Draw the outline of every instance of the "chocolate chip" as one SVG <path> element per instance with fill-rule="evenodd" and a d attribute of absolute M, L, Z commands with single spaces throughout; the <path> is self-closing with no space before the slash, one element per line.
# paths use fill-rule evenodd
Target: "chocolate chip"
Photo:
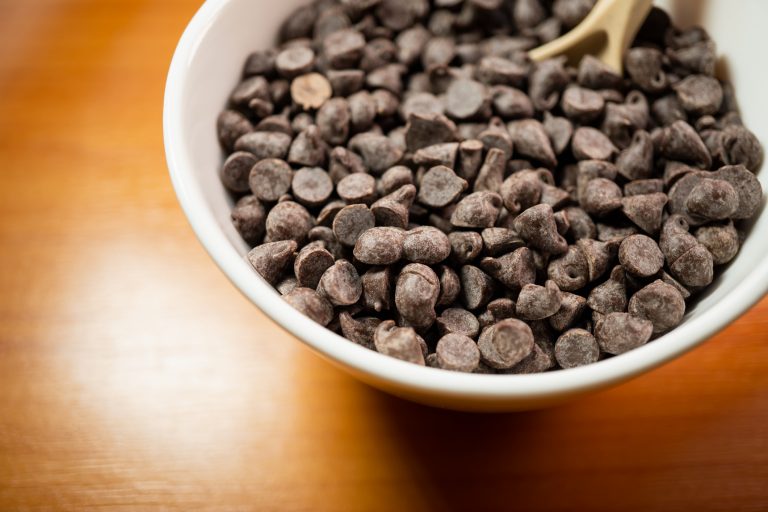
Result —
<path fill-rule="evenodd" d="M 486 191 L 497 192 L 501 187 L 505 169 L 508 158 L 503 151 L 497 148 L 490 148 L 487 153 L 485 160 L 476 177 L 473 188 L 473 192 Z"/>
<path fill-rule="evenodd" d="M 467 187 L 467 181 L 459 177 L 449 168 L 441 165 L 433 167 L 423 176 L 419 190 L 418 197 L 419 201 L 424 204 L 429 206 L 438 208 L 446 206 L 456 200 L 459 196 Z"/>
<path fill-rule="evenodd" d="M 530 75 L 528 92 L 535 108 L 542 111 L 547 111 L 552 109 L 558 102 L 560 97 L 560 93 L 568 82 L 570 78 L 565 70 L 561 59 L 549 59 L 536 64 Z"/>
<path fill-rule="evenodd" d="M 383 88 L 399 96 L 402 92 L 403 87 L 402 76 L 406 70 L 401 64 L 388 64 L 372 70 L 366 77 L 365 82 L 368 87 L 373 89 L 378 88 Z"/>
<path fill-rule="evenodd" d="M 763 150 L 756 136 L 745 127 L 737 125 L 729 125 L 724 128 L 722 132 L 722 143 L 724 151 L 722 157 L 724 163 L 728 165 L 743 165 L 749 170 L 756 171 L 760 168 L 763 161 Z"/>
<path fill-rule="evenodd" d="M 373 340 L 375 331 L 382 321 L 381 319 L 373 317 L 365 317 L 353 318 L 351 314 L 346 311 L 339 312 L 339 323 L 344 337 L 357 344 L 365 347 L 371 350 L 375 350 L 375 346 Z"/>
<path fill-rule="evenodd" d="M 651 321 L 626 313 L 610 313 L 605 316 L 596 328 L 596 338 L 601 349 L 610 354 L 618 355 L 645 344 L 651 337 L 653 330 L 653 325 Z"/>
<path fill-rule="evenodd" d="M 236 141 L 244 135 L 253 131 L 253 126 L 249 120 L 239 112 L 232 110 L 225 110 L 217 117 L 217 130 L 219 142 L 224 149 L 230 151 L 234 148 Z"/>
<path fill-rule="evenodd" d="M 454 260 L 460 264 L 471 262 L 479 255 L 483 248 L 483 241 L 481 235 L 472 231 L 455 231 L 448 234 L 448 238 L 451 245 L 451 255 Z"/>
<path fill-rule="evenodd" d="M 516 88 L 504 85 L 496 85 L 491 88 L 490 92 L 493 109 L 496 114 L 505 118 L 517 119 L 518 118 L 531 118 L 534 114 L 534 107 L 529 97 L 523 92 Z"/>
<path fill-rule="evenodd" d="M 540 201 L 542 190 L 542 183 L 537 174 L 522 171 L 510 175 L 502 184 L 500 191 L 506 209 L 512 213 L 517 213 L 537 205 Z"/>
<path fill-rule="evenodd" d="M 662 179 L 654 178 L 649 179 L 642 179 L 630 181 L 624 185 L 624 195 L 627 196 L 644 195 L 648 194 L 661 193 L 664 191 L 664 183 Z"/>
<path fill-rule="evenodd" d="M 635 133 L 629 146 L 621 151 L 616 160 L 616 166 L 619 174 L 630 180 L 635 180 L 649 178 L 653 172 L 653 144 L 650 136 L 645 130 L 638 130 Z"/>
<path fill-rule="evenodd" d="M 336 186 L 337 193 L 343 200 L 350 204 L 360 203 L 371 204 L 376 198 L 376 181 L 374 177 L 368 174 L 362 173 L 353 173 L 340 180 Z"/>
<path fill-rule="evenodd" d="M 611 160 L 618 150 L 606 135 L 594 128 L 582 126 L 575 130 L 572 139 L 571 146 L 574 157 L 578 160 Z"/>
<path fill-rule="evenodd" d="M 701 138 L 689 124 L 681 120 L 674 122 L 662 130 L 659 138 L 658 149 L 659 155 L 667 159 L 685 162 L 701 168 L 708 169 L 712 163 L 710 154 Z"/>
<path fill-rule="evenodd" d="M 275 66 L 278 72 L 285 78 L 290 79 L 308 72 L 312 70 L 315 62 L 315 55 L 311 48 L 298 46 L 294 46 L 285 49 L 278 54 L 275 60 Z"/>
<path fill-rule="evenodd" d="M 599 117 L 603 112 L 605 102 L 602 96 L 598 93 L 589 89 L 575 86 L 571 86 L 564 91 L 561 101 L 561 107 L 566 116 L 570 119 L 576 122 L 587 124 Z"/>
<path fill-rule="evenodd" d="M 581 249 L 573 245 L 567 247 L 565 254 L 549 262 L 547 269 L 547 276 L 556 283 L 561 290 L 568 291 L 575 291 L 585 286 L 589 281 L 589 267 L 585 256 Z"/>
<path fill-rule="evenodd" d="M 525 242 L 519 237 L 515 231 L 506 228 L 496 227 L 485 228 L 481 233 L 483 244 L 488 254 L 492 256 L 497 256 L 525 246 Z"/>
<path fill-rule="evenodd" d="M 275 285 L 275 289 L 282 295 L 285 295 L 293 290 L 298 286 L 297 279 L 292 276 L 288 276 L 281 280 Z"/>
<path fill-rule="evenodd" d="M 334 264 L 334 258 L 332 254 L 324 248 L 322 244 L 316 243 L 306 245 L 300 250 L 294 262 L 294 273 L 297 279 L 298 286 L 316 289 L 321 277 L 326 270 Z"/>
<path fill-rule="evenodd" d="M 249 77 L 259 75 L 271 75 L 274 70 L 275 59 L 277 51 L 273 49 L 267 49 L 265 50 L 259 50 L 251 53 L 247 58 L 243 68 L 243 77 Z"/>
<path fill-rule="evenodd" d="M 641 47 L 635 47 L 628 50 L 625 57 L 625 68 L 628 74 L 635 83 L 643 90 L 650 93 L 658 93 L 667 88 L 668 84 L 667 76 L 663 69 L 663 54 L 658 50 L 653 48 Z"/>
<path fill-rule="evenodd" d="M 512 290 L 517 291 L 527 285 L 535 282 L 536 274 L 536 270 L 533 251 L 526 247 L 521 247 L 513 251 L 497 258 L 487 257 L 482 259 L 480 263 L 481 268 L 503 284 L 508 288 Z"/>
<path fill-rule="evenodd" d="M 725 181 L 731 184 L 736 191 L 739 198 L 738 207 L 735 212 L 730 217 L 734 219 L 745 219 L 753 217 L 762 203 L 762 186 L 755 176 L 743 165 L 726 165 L 711 174 L 712 178 Z"/>
<path fill-rule="evenodd" d="M 581 296 L 567 292 L 561 291 L 561 305 L 558 311 L 547 319 L 551 327 L 558 331 L 563 331 L 576 323 L 583 313 L 586 307 L 586 299 Z"/>
<path fill-rule="evenodd" d="M 452 142 L 456 140 L 457 136 L 455 124 L 442 114 L 427 114 L 413 113 L 408 117 L 405 136 L 406 143 L 408 151 L 415 151 L 421 148 L 435 144 L 446 142 Z"/>
<path fill-rule="evenodd" d="M 245 79 L 234 89 L 230 96 L 230 100 L 231 104 L 239 109 L 243 110 L 248 108 L 251 101 L 258 99 L 269 102 L 270 98 L 269 89 L 269 84 L 265 78 L 261 76 L 258 76 Z"/>
<path fill-rule="evenodd" d="M 662 267 L 664 263 L 664 257 L 656 242 L 648 236 L 638 234 L 627 237 L 623 240 L 619 248 L 619 260 L 625 269 L 635 275 L 642 277 L 648 277 L 658 272 Z"/>
<path fill-rule="evenodd" d="M 420 114 L 425 115 L 440 114 L 444 114 L 444 107 L 443 103 L 439 98 L 432 94 L 427 92 L 417 92 L 415 93 L 406 94 L 404 101 L 400 104 L 400 111 L 403 119 L 407 119 L 411 114 Z"/>
<path fill-rule="evenodd" d="M 548 135 L 543 125 L 538 121 L 534 119 L 526 119 L 510 123 L 508 127 L 515 151 L 521 155 L 537 161 L 550 168 L 554 167 L 557 161 Z"/>
<path fill-rule="evenodd" d="M 472 372 L 478 367 L 480 360 L 480 352 L 476 343 L 470 338 L 462 334 L 456 333 L 450 333 L 443 336 L 438 342 L 436 348 L 437 360 L 439 367 L 448 370 L 464 372 Z"/>
<path fill-rule="evenodd" d="M 429 146 L 419 149 L 413 156 L 413 160 L 417 165 L 430 167 L 438 165 L 442 165 L 454 169 L 459 143 L 444 143 Z"/>
<path fill-rule="evenodd" d="M 363 204 L 356 204 L 343 207 L 335 216 L 333 220 L 332 227 L 334 233 L 338 241 L 343 245 L 349 247 L 354 247 L 361 234 L 367 230 L 375 227 L 375 220 L 374 215 L 370 209 Z"/>
<path fill-rule="evenodd" d="M 354 9 L 355 11 L 355 6 L 350 5 L 348 11 L 341 6 L 329 5 L 322 9 L 314 24 L 314 36 L 315 40 L 322 41 L 329 35 L 335 32 L 349 27 L 351 23 L 350 19 L 345 10 L 351 14 Z"/>
<path fill-rule="evenodd" d="M 378 312 L 391 309 L 391 281 L 392 283 L 391 271 L 389 267 L 374 267 L 365 272 L 361 278 L 363 294 L 362 297 L 362 304 L 368 309 Z"/>
<path fill-rule="evenodd" d="M 441 37 L 432 37 L 425 45 L 423 49 L 421 59 L 423 67 L 428 70 L 436 67 L 448 65 L 454 59 L 456 52 L 454 39 L 450 37 Z"/>
<path fill-rule="evenodd" d="M 539 0 L 518 0 L 514 5 L 512 12 L 512 16 L 516 26 L 522 29 L 530 29 L 537 26 L 547 18 L 547 11 Z"/>
<path fill-rule="evenodd" d="M 492 278 L 476 267 L 471 265 L 463 265 L 460 272 L 461 292 L 462 300 L 467 309 L 475 310 L 485 305 L 491 300 L 494 289 L 494 284 Z"/>
<path fill-rule="evenodd" d="M 404 185 L 388 195 L 383 197 L 377 201 L 370 207 L 376 219 L 376 223 L 380 226 L 389 226 L 404 229 L 407 227 L 409 219 L 409 210 L 412 206 L 416 193 L 416 188 L 412 185 Z"/>
<path fill-rule="evenodd" d="M 265 218 L 266 216 L 264 208 L 258 199 L 252 195 L 248 195 L 241 198 L 236 204 L 231 213 L 231 218 L 235 227 L 245 241 L 251 245 L 259 244 L 265 231 Z"/>
<path fill-rule="evenodd" d="M 587 298 L 587 306 L 594 311 L 605 315 L 610 313 L 626 311 L 628 302 L 627 293 L 627 282 L 624 268 L 620 266 L 616 266 L 611 272 L 609 279 L 592 289 Z"/>
<path fill-rule="evenodd" d="M 687 121 L 687 114 L 680 103 L 677 96 L 670 94 L 653 101 L 651 108 L 654 116 L 660 125 L 669 125 L 678 120 Z"/>
<path fill-rule="evenodd" d="M 329 198 L 333 191 L 333 184 L 327 172 L 320 168 L 316 167 L 303 167 L 294 174 L 291 187 L 294 197 L 301 203 L 310 207 L 315 207 L 324 204 Z"/>
<path fill-rule="evenodd" d="M 596 339 L 591 333 L 583 329 L 570 329 L 558 337 L 554 349 L 555 357 L 559 365 L 563 368 L 573 368 L 596 362 L 599 358 L 600 350 Z"/>
<path fill-rule="evenodd" d="M 589 213 L 598 216 L 604 216 L 622 206 L 622 192 L 618 185 L 612 181 L 604 178 L 596 178 L 588 181 L 584 190 L 583 196 L 579 195 L 579 203 L 584 210 Z"/>
<path fill-rule="evenodd" d="M 569 120 L 563 117 L 553 116 L 549 112 L 545 112 L 544 117 L 543 126 L 550 140 L 553 150 L 556 155 L 562 154 L 569 144 L 573 133 L 573 125 Z"/>
<path fill-rule="evenodd" d="M 480 325 L 476 317 L 470 312 L 461 308 L 448 308 L 443 311 L 436 321 L 439 332 L 444 336 L 448 334 L 456 333 L 471 338 L 475 338 L 479 335 Z"/>
<path fill-rule="evenodd" d="M 561 303 L 561 298 L 560 291 L 554 281 L 548 280 L 544 286 L 532 284 L 527 284 L 523 286 L 518 297 L 516 312 L 519 317 L 528 320 L 539 320 L 547 318 L 555 314 L 560 309 Z"/>
<path fill-rule="evenodd" d="M 291 121 L 291 128 L 292 132 L 300 133 L 308 128 L 314 124 L 314 117 L 310 113 L 304 112 L 300 112 L 295 115 Z"/>
<path fill-rule="evenodd" d="M 732 222 L 730 221 L 724 224 L 711 224 L 698 228 L 695 233 L 696 238 L 711 253 L 714 265 L 720 265 L 730 262 L 736 255 L 739 248 L 739 236 Z"/>
<path fill-rule="evenodd" d="M 362 232 L 357 239 L 354 245 L 353 255 L 361 262 L 372 265 L 388 265 L 396 262 L 402 257 L 404 238 L 404 234 L 400 229 L 389 227 L 373 227 Z"/>
<path fill-rule="evenodd" d="M 386 38 L 379 38 L 373 39 L 367 43 L 363 50 L 363 54 L 359 66 L 365 71 L 370 71 L 394 61 L 397 54 L 397 50 L 394 42 Z"/>
<path fill-rule="evenodd" d="M 321 74 L 317 73 L 308 73 L 295 77 L 290 84 L 290 91 L 291 97 L 296 104 L 307 110 L 320 108 L 332 95 L 332 88 L 327 78 Z"/>
<path fill-rule="evenodd" d="M 417 263 L 422 263 L 430 265 L 443 261 L 450 255 L 451 247 L 448 238 L 443 232 L 436 228 L 429 226 L 420 226 L 406 232 L 403 247 L 403 256 L 406 260 Z"/>
<path fill-rule="evenodd" d="M 236 193 L 243 193 L 249 191 L 249 174 L 251 169 L 257 162 L 256 158 L 250 152 L 233 152 L 226 160 L 221 169 L 220 178 L 225 187 L 229 190 Z"/>
<path fill-rule="evenodd" d="M 489 106 L 489 95 L 485 85 L 474 80 L 468 79 L 458 79 L 453 81 L 446 91 L 445 104 L 447 113 L 454 118 L 459 119 L 468 119 L 480 114 Z"/>
<path fill-rule="evenodd" d="M 327 298 L 333 305 L 340 306 L 345 306 L 355 304 L 360 298 L 362 294 L 362 281 L 355 267 L 348 261 L 341 259 L 334 263 L 326 269 L 319 280 L 317 288 L 318 293 Z"/>
<path fill-rule="evenodd" d="M 316 118 L 318 129 L 321 137 L 329 144 L 339 145 L 345 143 L 349 134 L 350 124 L 350 112 L 349 105 L 346 99 L 342 98 L 331 98 L 322 105 L 318 111 Z"/>
<path fill-rule="evenodd" d="M 656 280 L 635 293 L 629 301 L 629 314 L 652 321 L 653 327 L 653 333 L 657 334 L 665 332 L 675 327 L 681 323 L 685 310 L 684 298 L 676 288 L 660 280 Z"/>
<path fill-rule="evenodd" d="M 461 290 L 461 285 L 459 276 L 452 268 L 446 265 L 439 265 L 436 270 L 440 283 L 440 293 L 438 297 L 437 306 L 444 306 L 452 304 L 457 300 Z"/>
<path fill-rule="evenodd" d="M 398 32 L 410 26 L 427 9 L 427 4 L 420 2 L 413 2 L 405 0 L 382 0 L 376 8 L 376 14 L 379 20 L 387 27 Z"/>
<path fill-rule="evenodd" d="M 349 148 L 356 153 L 360 154 L 367 168 L 378 175 L 399 162 L 403 155 L 403 151 L 395 145 L 390 139 L 385 136 L 369 132 L 356 135 L 349 140 Z"/>
<path fill-rule="evenodd" d="M 719 81 L 712 77 L 703 75 L 689 75 L 672 86 L 675 91 L 681 106 L 688 112 L 697 116 L 716 113 L 719 109 L 723 99 L 723 92 L 721 87 Z"/>
<path fill-rule="evenodd" d="M 421 25 L 416 25 L 406 29 L 399 33 L 395 40 L 398 52 L 398 60 L 405 65 L 410 65 L 418 58 L 427 42 L 430 38 L 430 33 Z"/>
<path fill-rule="evenodd" d="M 572 28 L 579 24 L 587 15 L 595 4 L 595 0 L 555 0 L 552 6 L 552 12 L 555 17 L 562 22 L 563 26 L 567 29 Z"/>
<path fill-rule="evenodd" d="M 335 147 L 331 152 L 328 172 L 333 182 L 337 184 L 342 179 L 352 173 L 363 173 L 367 172 L 362 159 L 359 155 L 342 147 Z"/>
<path fill-rule="evenodd" d="M 579 63 L 577 79 L 580 85 L 592 89 L 613 89 L 619 87 L 622 81 L 621 77 L 617 74 L 608 66 L 592 55 L 585 55 Z"/>
<path fill-rule="evenodd" d="M 265 243 L 254 248 L 248 253 L 248 260 L 255 270 L 268 282 L 273 285 L 279 278 L 282 272 L 288 265 L 298 247 L 297 243 L 293 240 L 285 240 L 269 243 Z"/>
<path fill-rule="evenodd" d="M 479 228 L 492 227 L 497 219 L 502 202 L 501 198 L 497 193 L 486 191 L 472 193 L 460 200 L 452 214 L 450 221 L 453 226 L 468 228 Z"/>
<path fill-rule="evenodd" d="M 482 361 L 495 369 L 507 369 L 512 367 L 528 356 L 534 350 L 534 339 L 530 327 L 522 321 L 515 319 L 505 319 L 486 329 L 482 332 L 477 344 L 481 354 Z"/>
<path fill-rule="evenodd" d="M 294 9 L 281 25 L 279 33 L 280 40 L 284 41 L 306 37 L 310 37 L 317 15 L 316 5 L 312 4 L 307 4 Z"/>
<path fill-rule="evenodd" d="M 670 272 L 684 285 L 692 287 L 706 286 L 712 282 L 713 278 L 713 259 L 711 254 L 704 245 L 697 244 L 683 254 L 670 264 Z"/>
<path fill-rule="evenodd" d="M 341 69 L 350 68 L 354 67 L 362 56 L 365 44 L 365 40 L 364 36 L 354 29 L 345 29 L 335 31 L 323 39 L 322 48 L 323 54 L 327 62 L 332 68 Z"/>
<path fill-rule="evenodd" d="M 604 273 L 615 256 L 618 244 L 613 242 L 606 242 L 587 239 L 581 239 L 576 241 L 576 246 L 582 253 L 587 264 L 588 274 L 589 281 L 593 281 L 599 277 Z"/>
<path fill-rule="evenodd" d="M 405 361 L 423 366 L 425 365 L 423 352 L 421 348 L 423 341 L 413 328 L 409 327 L 396 327 L 395 323 L 391 320 L 387 320 L 380 323 L 374 334 L 374 343 L 376 350 L 380 353 Z"/>
<path fill-rule="evenodd" d="M 501 56 L 490 55 L 482 57 L 478 63 L 475 73 L 476 78 L 481 82 L 490 86 L 499 85 L 503 85 L 515 87 L 522 87 L 527 77 L 527 67 Z"/>
<path fill-rule="evenodd" d="M 567 243 L 563 237 L 557 232 L 557 227 L 554 218 L 552 208 L 548 205 L 540 204 L 527 209 L 524 211 L 515 219 L 514 224 L 515 229 L 521 237 L 534 247 L 551 254 L 561 254 L 567 251 Z"/>
<path fill-rule="evenodd" d="M 292 140 L 290 136 L 279 132 L 259 132 L 248 133 L 237 139 L 234 146 L 235 150 L 248 152 L 253 154 L 257 160 L 272 158 L 281 159 L 285 157 Z"/>
<path fill-rule="evenodd" d="M 363 86 L 365 79 L 365 74 L 362 70 L 352 69 L 342 69 L 340 70 L 326 70 L 326 76 L 331 86 L 334 95 L 344 97 L 349 96 L 359 91 Z"/>
<path fill-rule="evenodd" d="M 266 221 L 266 241 L 272 242 L 282 240 L 294 240 L 300 244 L 304 242 L 310 229 L 314 226 L 314 220 L 307 210 L 299 204 L 291 201 L 284 201 L 277 204 L 269 211 Z"/>
<path fill-rule="evenodd" d="M 334 259 L 340 259 L 344 257 L 344 249 L 337 239 L 331 228 L 324 226 L 315 226 L 308 232 L 308 238 L 310 242 L 318 242 L 333 255 Z"/>
<path fill-rule="evenodd" d="M 407 167 L 401 165 L 397 165 L 390 168 L 382 174 L 378 181 L 378 192 L 382 195 L 386 195 L 391 193 L 404 185 L 411 185 L 414 183 L 413 172 Z"/>
<path fill-rule="evenodd" d="M 407 324 L 414 327 L 417 331 L 428 329 L 436 319 L 435 308 L 440 289 L 439 279 L 433 270 L 424 264 L 412 263 L 403 267 L 397 279 L 395 290 L 395 303 L 398 313 Z"/>
<path fill-rule="evenodd" d="M 578 207 L 568 207 L 563 210 L 568 220 L 568 223 L 570 227 L 570 235 L 576 240 L 583 238 L 595 238 L 597 233 L 596 227 L 590 216 L 582 209 Z"/>
<path fill-rule="evenodd" d="M 727 181 L 715 179 L 701 179 L 691 190 L 686 199 L 685 206 L 688 212 L 693 215 L 709 220 L 722 220 L 731 217 L 736 211 L 739 205 L 739 197 L 736 191 Z"/>
<path fill-rule="evenodd" d="M 283 299 L 294 308 L 317 323 L 324 326 L 328 325 L 333 320 L 333 308 L 329 302 L 314 290 L 308 288 L 298 287 L 283 296 Z"/>
<path fill-rule="evenodd" d="M 293 141 L 288 152 L 287 162 L 294 164 L 311 167 L 323 166 L 326 160 L 327 147 L 320 135 L 318 127 L 311 125 L 297 135 Z"/>
<path fill-rule="evenodd" d="M 278 132 L 283 133 L 291 137 L 293 136 L 293 130 L 290 121 L 287 116 L 281 114 L 277 115 L 271 115 L 264 118 L 256 125 L 255 129 L 256 131 L 271 132 Z"/>
<path fill-rule="evenodd" d="M 664 209 L 668 199 L 665 194 L 658 192 L 656 193 L 633 195 L 622 198 L 621 202 L 624 215 L 644 231 L 649 234 L 653 235 L 657 233 L 661 227 Z"/>

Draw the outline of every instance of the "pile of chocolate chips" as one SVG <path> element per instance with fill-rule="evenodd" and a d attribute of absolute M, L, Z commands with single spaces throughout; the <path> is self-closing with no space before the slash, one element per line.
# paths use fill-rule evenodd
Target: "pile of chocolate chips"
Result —
<path fill-rule="evenodd" d="M 252 53 L 218 123 L 218 138 L 227 155 L 220 177 L 237 201 L 232 213 L 234 225 L 253 248 L 247 257 L 255 269 L 297 310 L 355 343 L 402 360 L 455 371 L 490 373 L 528 373 L 580 366 L 636 348 L 677 326 L 683 320 L 687 299 L 712 283 L 717 268 L 730 262 L 739 250 L 742 223 L 756 214 L 763 194 L 755 174 L 764 156 L 756 137 L 742 125 L 731 85 L 715 79 L 716 47 L 702 28 L 677 30 L 663 11 L 654 8 L 625 57 L 625 76 L 619 76 L 593 57 L 585 57 L 573 68 L 560 58 L 532 64 L 526 52 L 572 28 L 590 11 L 592 0 L 321 0 L 296 10 L 282 25 L 278 47 Z"/>

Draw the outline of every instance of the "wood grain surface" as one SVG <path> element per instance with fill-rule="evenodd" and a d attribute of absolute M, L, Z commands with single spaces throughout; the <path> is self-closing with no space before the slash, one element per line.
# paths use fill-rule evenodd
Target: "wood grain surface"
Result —
<path fill-rule="evenodd" d="M 176 40 L 199 3 L 191 0 L 1 0 L 0 5 L 0 433 L 0 511 L 112 510 L 229 511 L 298 510 L 531 510 L 535 511 L 768 510 L 768 303 L 764 301 L 709 343 L 663 368 L 621 386 L 555 409 L 508 415 L 459 414 L 417 406 L 370 389 L 325 363 L 269 321 L 231 286 L 196 241 L 174 198 L 163 159 L 161 116 L 164 79 Z"/>

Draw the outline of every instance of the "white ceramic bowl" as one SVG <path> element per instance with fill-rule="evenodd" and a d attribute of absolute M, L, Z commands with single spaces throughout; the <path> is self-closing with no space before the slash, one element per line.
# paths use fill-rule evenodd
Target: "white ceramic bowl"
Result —
<path fill-rule="evenodd" d="M 185 30 L 172 61 L 166 87 L 164 107 L 164 132 L 167 161 L 178 198 L 199 240 L 230 280 L 267 315 L 330 361 L 368 383 L 393 394 L 427 404 L 467 410 L 515 410 L 541 407 L 626 380 L 649 370 L 693 348 L 730 323 L 763 296 L 768 286 L 768 259 L 764 258 L 768 236 L 768 215 L 761 213 L 737 258 L 687 314 L 683 324 L 665 336 L 631 352 L 584 367 L 533 375 L 485 375 L 456 373 L 411 365 L 357 346 L 297 313 L 251 268 L 244 257 L 249 250 L 230 222 L 231 200 L 220 183 L 217 172 L 223 158 L 215 133 L 215 120 L 239 77 L 244 60 L 251 50 L 272 46 L 279 24 L 302 0 L 207 0 Z M 763 141 L 768 140 L 768 98 L 764 90 L 768 79 L 763 52 L 768 45 L 768 33 L 762 25 L 768 18 L 768 2 L 757 0 L 737 2 L 695 0 L 666 2 L 674 19 L 681 27 L 696 23 L 707 27 L 726 59 L 727 69 L 735 85 L 746 125 Z M 760 179 L 767 190 L 768 178 L 764 172 Z"/>

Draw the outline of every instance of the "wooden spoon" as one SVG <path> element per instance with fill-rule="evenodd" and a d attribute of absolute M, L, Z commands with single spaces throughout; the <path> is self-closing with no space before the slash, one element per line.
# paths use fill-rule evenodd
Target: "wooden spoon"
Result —
<path fill-rule="evenodd" d="M 560 55 L 565 55 L 571 64 L 576 64 L 584 54 L 592 54 L 618 73 L 622 73 L 623 56 L 652 7 L 652 0 L 598 0 L 593 8 L 581 23 L 562 36 L 529 52 L 530 57 L 535 61 L 540 61 Z"/>

